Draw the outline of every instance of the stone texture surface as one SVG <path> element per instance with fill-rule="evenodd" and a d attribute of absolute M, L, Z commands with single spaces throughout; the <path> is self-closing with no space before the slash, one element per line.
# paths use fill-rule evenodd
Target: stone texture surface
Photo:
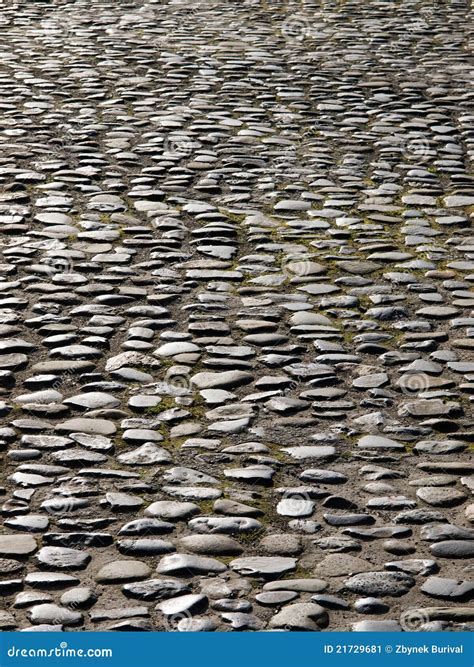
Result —
<path fill-rule="evenodd" d="M 246 631 L 463 629 L 472 619 L 473 502 L 474 292 L 474 178 L 469 163 L 474 154 L 468 2 L 364 2 L 177 0 L 20 0 L 4 4 L 0 18 L 0 407 L 1 505 L 2 629 Z"/>

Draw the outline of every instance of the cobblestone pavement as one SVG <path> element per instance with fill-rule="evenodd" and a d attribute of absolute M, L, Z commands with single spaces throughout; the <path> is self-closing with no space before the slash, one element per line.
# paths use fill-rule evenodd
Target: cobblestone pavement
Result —
<path fill-rule="evenodd" d="M 108 0 L 7 0 L 0 10 L 0 355 L 2 482 L 0 553 L 1 629 L 196 630 L 463 630 L 473 621 L 474 506 L 472 502 L 474 361 L 474 179 L 469 160 L 474 154 L 473 36 L 467 0 L 167 2 Z"/>

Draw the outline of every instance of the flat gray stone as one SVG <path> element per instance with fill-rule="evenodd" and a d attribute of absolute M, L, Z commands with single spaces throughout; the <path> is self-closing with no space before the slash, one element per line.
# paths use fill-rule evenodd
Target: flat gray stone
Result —
<path fill-rule="evenodd" d="M 270 557 L 258 556 L 249 556 L 235 559 L 230 562 L 230 568 L 245 576 L 253 576 L 274 577 L 279 576 L 296 569 L 296 559 L 288 557 L 268 556 Z"/>
<path fill-rule="evenodd" d="M 136 560 L 117 560 L 108 563 L 101 568 L 95 577 L 96 581 L 100 583 L 111 584 L 145 579 L 150 573 L 150 568 L 146 563 Z"/>
<path fill-rule="evenodd" d="M 411 576 L 407 574 L 398 572 L 393 573 L 387 572 L 368 572 L 357 574 L 344 582 L 345 588 L 352 592 L 365 595 L 378 596 L 398 597 L 406 594 L 415 585 L 415 579 Z"/>
<path fill-rule="evenodd" d="M 195 575 L 214 574 L 218 574 L 227 570 L 227 567 L 221 562 L 213 558 L 195 555 L 181 554 L 177 553 L 163 557 L 158 564 L 157 569 L 158 573 L 166 575 L 191 577 Z"/>

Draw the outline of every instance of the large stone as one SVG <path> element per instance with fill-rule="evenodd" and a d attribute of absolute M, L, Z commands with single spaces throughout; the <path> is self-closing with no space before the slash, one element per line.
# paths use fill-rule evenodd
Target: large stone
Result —
<path fill-rule="evenodd" d="M 245 576 L 261 576 L 265 578 L 273 578 L 294 570 L 296 567 L 296 559 L 288 557 L 270 556 L 266 557 L 260 556 L 250 556 L 235 559 L 230 563 L 230 567 L 234 570 Z"/>
<path fill-rule="evenodd" d="M 57 547 L 49 546 L 41 548 L 36 556 L 39 564 L 43 566 L 61 570 L 67 570 L 84 569 L 91 560 L 91 556 L 86 552 L 74 549 L 63 547 Z"/>
<path fill-rule="evenodd" d="M 371 563 L 363 559 L 346 554 L 332 554 L 323 558 L 315 568 L 315 573 L 323 578 L 330 577 L 339 577 L 348 576 L 364 572 L 369 572 L 375 569 Z"/>
<path fill-rule="evenodd" d="M 277 629 L 286 629 L 294 631 L 318 631 L 328 625 L 328 615 L 326 610 L 315 603 L 294 603 L 286 606 L 270 620 L 270 627 Z"/>
<path fill-rule="evenodd" d="M 145 579 L 150 573 L 150 568 L 146 563 L 136 560 L 117 560 L 108 563 L 101 568 L 95 577 L 96 581 L 100 583 L 111 584 Z"/>
<path fill-rule="evenodd" d="M 180 554 L 178 553 L 162 557 L 157 567 L 157 572 L 161 574 L 179 576 L 189 577 L 197 575 L 210 574 L 218 574 L 227 570 L 226 565 L 216 559 L 197 555 Z"/>
<path fill-rule="evenodd" d="M 36 541 L 32 536 L 26 535 L 8 535 L 4 534 L 0 536 L 0 556 L 16 556 L 20 557 L 27 556 L 36 551 L 37 547 Z"/>
<path fill-rule="evenodd" d="M 73 611 L 55 604 L 40 604 L 32 607 L 28 614 L 32 623 L 36 625 L 41 624 L 64 625 L 76 625 L 82 622 L 83 618 L 82 614 L 77 611 Z"/>
<path fill-rule="evenodd" d="M 357 574 L 344 582 L 344 585 L 349 591 L 360 594 L 374 596 L 381 596 L 398 597 L 406 594 L 415 585 L 415 579 L 411 576 L 407 574 L 399 572 L 394 573 L 386 572 L 367 572 L 365 573 Z"/>
<path fill-rule="evenodd" d="M 215 388 L 230 389 L 251 382 L 253 378 L 252 374 L 242 371 L 227 371 L 218 373 L 208 372 L 199 372 L 190 379 L 193 385 L 200 389 L 208 389 Z"/>

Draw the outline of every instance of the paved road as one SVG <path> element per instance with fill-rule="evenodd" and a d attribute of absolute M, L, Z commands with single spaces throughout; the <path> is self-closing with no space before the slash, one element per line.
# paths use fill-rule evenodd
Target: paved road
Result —
<path fill-rule="evenodd" d="M 474 507 L 472 503 L 474 360 L 474 182 L 471 162 L 474 151 L 472 32 L 467 1 L 177 2 L 102 0 L 11 1 L 1 5 L 0 64 L 0 359 L 2 472 L 1 597 L 0 628 L 174 630 L 465 629 L 474 620 L 472 571 Z"/>

